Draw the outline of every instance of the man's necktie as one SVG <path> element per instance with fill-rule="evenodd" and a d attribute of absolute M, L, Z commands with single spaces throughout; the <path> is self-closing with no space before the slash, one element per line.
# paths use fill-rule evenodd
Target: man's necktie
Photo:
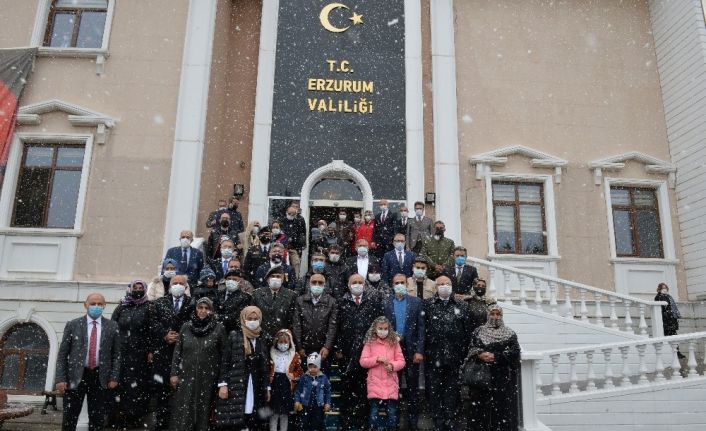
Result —
<path fill-rule="evenodd" d="M 399 252 L 398 255 L 398 259 L 400 268 L 402 268 L 404 264 L 404 257 L 403 252 Z"/>
<path fill-rule="evenodd" d="M 91 371 L 97 367 L 96 361 L 97 345 L 97 322 L 94 320 L 91 322 L 93 326 L 91 331 L 89 343 L 89 350 L 88 367 Z"/>
<path fill-rule="evenodd" d="M 355 297 L 355 301 L 356 305 L 360 305 L 360 296 L 355 296 L 354 299 Z"/>
<path fill-rule="evenodd" d="M 187 250 L 186 248 L 182 248 L 182 261 L 181 259 L 182 272 L 186 273 L 187 271 L 188 263 Z"/>
<path fill-rule="evenodd" d="M 174 310 L 177 314 L 179 311 L 179 309 L 180 299 L 175 299 L 174 304 Z"/>
<path fill-rule="evenodd" d="M 228 262 L 227 260 L 223 260 L 222 263 L 223 270 L 223 274 L 227 274 Z"/>

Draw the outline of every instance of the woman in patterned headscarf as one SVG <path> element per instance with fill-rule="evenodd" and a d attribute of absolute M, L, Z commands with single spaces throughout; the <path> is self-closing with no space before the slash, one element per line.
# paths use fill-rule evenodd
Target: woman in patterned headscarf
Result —
<path fill-rule="evenodd" d="M 518 372 L 520 361 L 520 348 L 517 337 L 514 331 L 504 325 L 502 308 L 495 304 L 488 307 L 488 319 L 486 324 L 477 328 L 473 333 L 467 361 L 474 361 L 484 364 L 489 368 L 490 382 L 487 387 L 474 387 L 470 389 L 471 404 L 467 422 L 469 430 L 486 431 L 516 431 L 518 427 L 519 397 L 518 388 Z"/>

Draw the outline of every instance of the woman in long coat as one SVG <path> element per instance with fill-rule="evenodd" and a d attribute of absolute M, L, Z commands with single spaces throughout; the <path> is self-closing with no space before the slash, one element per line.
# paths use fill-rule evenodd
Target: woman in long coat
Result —
<path fill-rule="evenodd" d="M 488 319 L 486 324 L 477 328 L 473 333 L 467 361 L 477 361 L 486 364 L 490 370 L 490 385 L 486 388 L 477 390 L 478 398 L 472 402 L 468 416 L 467 429 L 477 431 L 517 431 L 519 406 L 518 380 L 520 360 L 520 348 L 516 334 L 509 328 L 505 326 L 502 317 L 502 309 L 497 305 L 493 305 L 488 308 Z"/>
<path fill-rule="evenodd" d="M 121 360 L 119 384 L 115 398 L 116 402 L 110 422 L 113 426 L 131 428 L 143 426 L 149 402 L 151 378 L 150 370 L 153 351 L 153 338 L 155 334 L 155 311 L 154 306 L 148 299 L 146 292 L 148 284 L 140 279 L 130 283 L 125 297 L 113 312 L 111 319 L 118 323 L 121 341 Z"/>
<path fill-rule="evenodd" d="M 221 323 L 217 322 L 213 314 L 213 303 L 207 296 L 197 300 L 195 311 L 190 320 L 183 325 L 180 330 L 180 335 L 175 348 L 172 360 L 170 384 L 176 389 L 173 406 L 177 406 L 172 416 L 171 430 L 178 431 L 208 431 L 212 404 L 214 400 L 222 351 L 225 345 L 226 337 L 225 329 Z"/>
<path fill-rule="evenodd" d="M 248 306 L 241 311 L 240 318 L 241 325 L 239 330 L 234 330 L 230 332 L 222 357 L 220 369 L 218 401 L 216 409 L 216 417 L 217 425 L 223 429 L 232 430 L 239 430 L 246 427 L 250 430 L 264 430 L 269 419 L 267 404 L 267 389 L 269 378 L 269 354 L 271 342 L 267 334 L 261 329 L 262 317 L 262 311 L 257 306 Z"/>

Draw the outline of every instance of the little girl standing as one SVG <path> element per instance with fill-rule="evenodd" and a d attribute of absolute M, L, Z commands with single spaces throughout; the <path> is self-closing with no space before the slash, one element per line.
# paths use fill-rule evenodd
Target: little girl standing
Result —
<path fill-rule="evenodd" d="M 389 430 L 397 429 L 397 402 L 399 394 L 399 384 L 397 372 L 405 368 L 405 360 L 400 345 L 400 336 L 391 327 L 390 322 L 385 316 L 379 316 L 372 324 L 366 335 L 365 342 L 359 363 L 362 367 L 368 369 L 367 384 L 367 396 L 370 401 L 370 425 L 371 429 L 377 429 L 378 410 L 380 406 L 386 406 L 387 412 L 385 428 Z"/>
<path fill-rule="evenodd" d="M 270 419 L 270 431 L 288 431 L 288 416 L 293 407 L 293 392 L 296 382 L 303 372 L 300 357 L 296 352 L 291 331 L 282 328 L 276 335 L 270 354 L 272 363 L 270 373 L 270 383 L 268 387 L 268 400 L 273 413 Z"/>

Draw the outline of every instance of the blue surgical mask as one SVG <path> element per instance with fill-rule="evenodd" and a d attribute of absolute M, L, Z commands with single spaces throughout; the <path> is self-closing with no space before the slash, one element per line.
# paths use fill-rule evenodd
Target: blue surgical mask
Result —
<path fill-rule="evenodd" d="M 90 318 L 96 319 L 100 318 L 104 310 L 104 307 L 96 305 L 92 305 L 88 307 L 88 314 Z"/>
<path fill-rule="evenodd" d="M 456 257 L 455 258 L 455 262 L 457 266 L 461 266 L 465 265 L 466 261 L 466 257 L 462 256 L 458 256 Z"/>
<path fill-rule="evenodd" d="M 361 246 L 357 248 L 357 252 L 359 256 L 366 256 L 368 253 L 368 248 L 363 246 Z"/>
<path fill-rule="evenodd" d="M 406 295 L 407 293 L 406 285 L 402 283 L 399 283 L 394 285 L 394 290 L 395 294 L 400 295 Z"/>
<path fill-rule="evenodd" d="M 315 271 L 323 271 L 325 266 L 325 263 L 321 261 L 316 261 L 312 262 L 312 269 Z"/>
<path fill-rule="evenodd" d="M 322 286 L 316 285 L 311 285 L 310 288 L 311 294 L 316 297 L 321 296 L 324 290 L 324 289 Z"/>

